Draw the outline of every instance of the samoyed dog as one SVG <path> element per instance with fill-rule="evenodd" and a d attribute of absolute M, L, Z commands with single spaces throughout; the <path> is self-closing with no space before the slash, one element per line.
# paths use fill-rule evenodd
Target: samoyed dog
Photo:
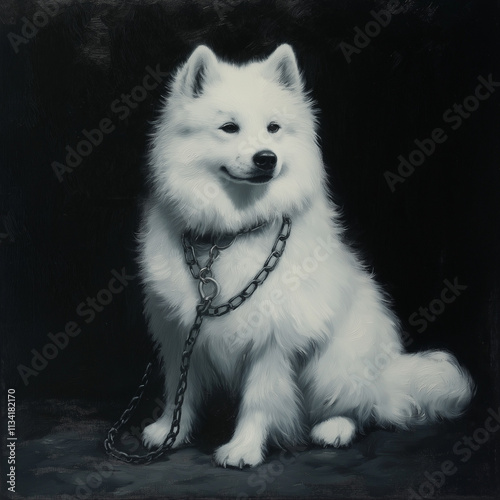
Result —
<path fill-rule="evenodd" d="M 233 438 L 214 452 L 217 465 L 239 467 L 260 465 L 270 444 L 286 446 L 307 442 L 336 447 L 346 446 L 368 425 L 403 428 L 461 414 L 474 393 L 471 378 L 451 354 L 439 350 L 410 354 L 404 352 L 397 319 L 388 307 L 382 291 L 344 241 L 335 208 L 328 194 L 321 152 L 317 144 L 315 110 L 305 90 L 293 49 L 287 44 L 280 46 L 266 59 L 239 66 L 220 60 L 207 46 L 199 46 L 176 73 L 153 134 L 150 155 L 151 194 L 145 203 L 144 219 L 140 232 L 140 265 L 145 294 L 145 310 L 150 332 L 162 356 L 167 406 L 159 420 L 144 429 L 143 440 L 147 447 L 161 445 L 170 431 L 184 343 L 196 317 L 201 294 L 214 307 L 247 290 L 246 297 L 239 297 L 224 316 L 205 316 L 191 358 L 179 432 L 174 447 L 188 442 L 205 399 L 215 386 L 241 398 Z M 202 268 L 206 260 L 210 269 L 196 274 L 187 263 L 185 242 L 187 237 L 190 258 L 195 257 Z M 265 266 L 277 243 L 281 254 Z M 250 294 L 247 285 L 258 275 L 259 280 Z"/>

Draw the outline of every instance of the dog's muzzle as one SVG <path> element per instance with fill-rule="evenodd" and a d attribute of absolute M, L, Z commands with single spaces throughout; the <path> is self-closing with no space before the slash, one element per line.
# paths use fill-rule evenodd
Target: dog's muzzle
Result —
<path fill-rule="evenodd" d="M 227 168 L 223 166 L 221 170 L 232 179 L 237 181 L 258 184 L 266 183 L 273 179 L 275 170 L 277 163 L 277 157 L 275 153 L 269 150 L 263 150 L 254 154 L 252 161 L 254 166 L 248 176 L 242 177 L 236 176 L 229 172 Z"/>

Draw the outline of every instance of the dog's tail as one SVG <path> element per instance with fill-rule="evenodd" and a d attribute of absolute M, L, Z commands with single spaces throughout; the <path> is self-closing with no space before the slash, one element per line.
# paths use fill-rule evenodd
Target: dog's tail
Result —
<path fill-rule="evenodd" d="M 404 428 L 445 418 L 449 419 L 457 417 L 465 410 L 475 391 L 474 384 L 468 372 L 460 366 L 456 359 L 449 353 L 442 351 L 428 351 L 423 353 L 411 354 L 403 354 L 397 357 L 381 374 L 378 382 L 377 401 L 374 407 L 374 415 L 379 425 L 393 425 Z"/>

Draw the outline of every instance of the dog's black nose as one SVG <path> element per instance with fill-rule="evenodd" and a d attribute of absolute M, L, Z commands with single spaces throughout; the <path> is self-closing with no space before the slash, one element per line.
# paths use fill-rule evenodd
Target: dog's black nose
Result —
<path fill-rule="evenodd" d="M 268 150 L 264 150 L 256 153 L 253 157 L 254 165 L 263 170 L 271 170 L 275 168 L 277 163 L 277 157 L 272 151 Z"/>

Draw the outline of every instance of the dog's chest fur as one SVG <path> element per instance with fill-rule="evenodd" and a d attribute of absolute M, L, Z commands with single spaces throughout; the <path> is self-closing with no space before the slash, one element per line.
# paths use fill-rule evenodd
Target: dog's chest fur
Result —
<path fill-rule="evenodd" d="M 209 349 L 223 350 L 226 355 L 241 353 L 251 346 L 258 348 L 273 340 L 289 353 L 306 350 L 312 342 L 319 342 L 332 334 L 331 318 L 343 313 L 342 288 L 346 282 L 345 269 L 353 268 L 342 264 L 348 256 L 342 246 L 333 235 L 332 227 L 328 223 L 323 223 L 323 236 L 318 237 L 318 220 L 313 227 L 305 214 L 293 219 L 291 234 L 279 263 L 266 280 L 239 308 L 223 316 L 205 319 L 199 344 Z M 170 317 L 179 323 L 180 330 L 187 331 L 194 319 L 196 306 L 200 301 L 198 290 L 198 280 L 194 279 L 185 260 L 180 235 L 155 210 L 150 210 L 147 219 L 149 229 L 143 242 L 145 257 L 143 261 L 146 286 L 152 288 L 165 302 Z M 229 248 L 221 250 L 219 258 L 212 265 L 213 276 L 221 285 L 221 293 L 213 302 L 214 306 L 224 303 L 241 292 L 254 276 L 261 270 L 272 249 L 281 227 L 280 220 L 252 233 L 239 236 Z M 196 254 L 199 264 L 203 266 L 207 260 L 209 246 L 196 246 Z"/>

